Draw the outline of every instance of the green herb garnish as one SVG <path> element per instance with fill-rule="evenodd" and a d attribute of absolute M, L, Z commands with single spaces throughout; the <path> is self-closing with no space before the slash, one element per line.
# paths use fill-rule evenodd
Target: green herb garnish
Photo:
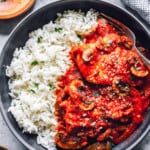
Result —
<path fill-rule="evenodd" d="M 61 32 L 62 30 L 62 28 L 58 27 L 60 28 L 55 28 L 55 32 Z"/>
<path fill-rule="evenodd" d="M 36 92 L 32 89 L 30 89 L 31 92 L 35 94 Z"/>
<path fill-rule="evenodd" d="M 94 93 L 93 91 L 93 96 L 97 97 L 100 96 L 100 93 L 96 91 Z"/>
<path fill-rule="evenodd" d="M 81 40 L 83 40 L 83 37 L 81 35 L 77 34 L 77 37 Z"/>
<path fill-rule="evenodd" d="M 141 67 L 139 66 L 134 66 L 134 69 L 138 71 L 142 70 L 141 69 Z"/>
<path fill-rule="evenodd" d="M 35 60 L 30 64 L 33 66 L 38 65 L 38 61 L 36 60 Z"/>
<path fill-rule="evenodd" d="M 117 64 L 119 64 L 119 61 L 117 60 L 114 62 Z"/>
<path fill-rule="evenodd" d="M 55 86 L 51 84 L 48 85 L 50 90 L 54 90 L 55 88 Z"/>
<path fill-rule="evenodd" d="M 133 76 L 130 76 L 130 81 L 132 82 L 136 81 L 135 80 Z"/>
<path fill-rule="evenodd" d="M 38 90 L 39 87 L 39 83 L 36 83 L 35 81 L 34 85 Z"/>
<path fill-rule="evenodd" d="M 41 43 L 42 41 L 42 37 L 41 36 L 37 38 L 37 43 Z"/>
<path fill-rule="evenodd" d="M 99 117 L 103 120 L 105 120 L 105 116 L 103 115 Z"/>

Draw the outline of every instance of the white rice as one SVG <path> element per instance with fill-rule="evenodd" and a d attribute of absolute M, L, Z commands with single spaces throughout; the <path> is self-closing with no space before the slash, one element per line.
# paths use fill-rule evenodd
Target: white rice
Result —
<path fill-rule="evenodd" d="M 23 132 L 33 133 L 38 135 L 37 139 L 37 143 L 42 145 L 46 148 L 50 150 L 55 150 L 56 148 L 54 143 L 55 129 L 57 122 L 54 115 L 54 108 L 55 98 L 54 91 L 57 86 L 56 79 L 64 73 L 71 62 L 69 61 L 68 53 L 73 45 L 77 45 L 82 43 L 82 41 L 79 37 L 78 34 L 82 35 L 91 32 L 94 27 L 96 26 L 98 17 L 98 13 L 91 9 L 86 14 L 80 11 L 76 12 L 71 10 L 66 11 L 62 14 L 58 13 L 58 17 L 54 22 L 50 21 L 49 23 L 45 25 L 41 28 L 34 31 L 29 34 L 29 38 L 24 47 L 20 48 L 16 48 L 13 57 L 11 64 L 7 67 L 6 74 L 10 78 L 9 82 L 10 94 L 12 98 L 12 102 L 9 111 L 12 113 L 19 125 L 23 130 Z"/>

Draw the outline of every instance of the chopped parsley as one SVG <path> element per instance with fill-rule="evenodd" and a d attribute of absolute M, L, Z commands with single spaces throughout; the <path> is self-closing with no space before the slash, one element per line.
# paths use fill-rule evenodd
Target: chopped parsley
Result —
<path fill-rule="evenodd" d="M 37 39 L 37 43 L 41 43 L 42 41 L 42 37 L 40 35 Z"/>
<path fill-rule="evenodd" d="M 103 115 L 99 117 L 102 119 L 100 120 L 105 120 L 106 119 L 104 115 Z"/>
<path fill-rule="evenodd" d="M 116 59 L 115 64 L 119 64 L 119 61 L 117 60 Z"/>
<path fill-rule="evenodd" d="M 83 37 L 81 35 L 77 34 L 77 37 L 81 40 L 83 40 Z"/>
<path fill-rule="evenodd" d="M 62 30 L 62 28 L 60 27 L 56 28 L 58 27 L 55 27 L 55 32 L 61 32 Z"/>
<path fill-rule="evenodd" d="M 39 83 L 36 83 L 35 81 L 34 85 L 38 90 L 39 87 Z"/>
<path fill-rule="evenodd" d="M 132 82 L 136 81 L 135 80 L 133 76 L 130 76 L 130 81 Z"/>
<path fill-rule="evenodd" d="M 36 60 L 35 60 L 31 62 L 31 65 L 34 66 L 39 64 L 40 63 Z"/>
<path fill-rule="evenodd" d="M 100 93 L 96 91 L 94 91 L 93 94 L 93 96 L 97 97 L 100 96 Z"/>
<path fill-rule="evenodd" d="M 36 93 L 35 90 L 31 89 L 30 90 L 31 92 L 35 94 Z"/>
<path fill-rule="evenodd" d="M 55 88 L 55 86 L 51 84 L 48 84 L 50 90 L 54 90 Z"/>
<path fill-rule="evenodd" d="M 134 66 L 134 68 L 136 71 L 140 71 L 141 69 L 141 67 L 139 66 Z"/>

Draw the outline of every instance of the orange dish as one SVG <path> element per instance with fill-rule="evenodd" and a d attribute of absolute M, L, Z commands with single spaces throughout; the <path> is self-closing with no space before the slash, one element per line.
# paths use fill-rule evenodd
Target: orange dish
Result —
<path fill-rule="evenodd" d="M 70 58 L 73 63 L 63 76 L 58 81 L 59 86 L 56 91 L 57 98 L 55 106 L 55 114 L 57 118 L 58 124 L 56 131 L 57 131 L 55 141 L 58 146 L 64 149 L 81 149 L 85 148 L 85 150 L 110 150 L 112 146 L 110 143 L 119 144 L 132 134 L 138 126 L 143 121 L 146 110 L 148 109 L 150 97 L 150 76 L 149 71 L 144 64 L 133 48 L 133 40 L 122 34 L 117 32 L 115 28 L 102 18 L 98 22 L 96 29 L 91 33 L 82 37 L 84 41 L 82 45 L 73 47 L 70 52 Z"/>
<path fill-rule="evenodd" d="M 0 19 L 9 19 L 17 16 L 25 12 L 26 11 L 34 4 L 35 0 L 0 0 Z"/>

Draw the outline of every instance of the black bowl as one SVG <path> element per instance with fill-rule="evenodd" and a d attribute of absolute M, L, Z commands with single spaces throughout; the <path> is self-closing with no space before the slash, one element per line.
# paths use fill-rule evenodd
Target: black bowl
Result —
<path fill-rule="evenodd" d="M 57 16 L 56 17 L 56 13 L 61 12 L 65 10 L 70 9 L 86 11 L 92 8 L 96 9 L 97 11 L 102 12 L 117 19 L 122 22 L 126 25 L 131 28 L 136 35 L 137 39 L 142 43 L 142 45 L 148 49 L 150 49 L 150 43 L 149 45 L 150 37 L 150 33 L 142 23 L 130 13 L 123 9 L 107 2 L 95 0 L 65 0 L 61 1 L 58 1 L 50 4 L 34 12 L 28 16 L 14 29 L 4 47 L 0 59 L 0 67 L 1 71 L 0 82 L 0 105 L 2 112 L 4 118 L 8 125 L 10 129 L 14 134 L 28 149 L 33 150 L 44 150 L 44 148 L 36 143 L 36 136 L 28 134 L 23 134 L 17 123 L 13 117 L 8 111 L 8 109 L 11 103 L 11 97 L 9 96 L 8 79 L 6 75 L 6 66 L 9 65 L 12 59 L 14 50 L 16 47 L 20 47 L 24 46 L 28 38 L 28 34 L 32 31 L 43 26 L 43 25 L 47 23 L 51 20 L 55 20 Z M 150 109 L 148 111 L 143 122 L 135 132 L 126 140 L 120 144 L 114 147 L 113 150 L 129 150 L 139 143 L 148 132 L 150 127 L 149 128 L 150 118 Z"/>

